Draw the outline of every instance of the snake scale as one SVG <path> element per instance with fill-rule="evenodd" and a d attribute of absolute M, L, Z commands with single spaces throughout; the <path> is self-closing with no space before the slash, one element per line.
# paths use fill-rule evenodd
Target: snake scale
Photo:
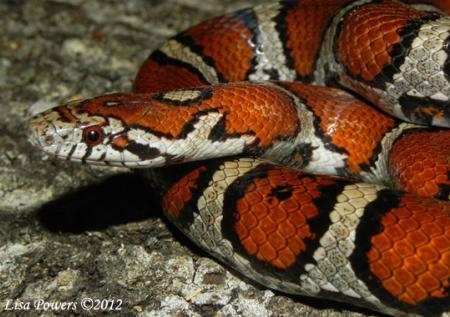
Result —
<path fill-rule="evenodd" d="M 149 56 L 138 72 L 132 93 L 116 93 L 64 104 L 37 115 L 31 121 L 30 141 L 50 156 L 84 163 L 144 169 L 155 188 L 161 192 L 161 204 L 166 215 L 183 233 L 216 258 L 265 286 L 288 293 L 333 299 L 395 316 L 450 316 L 450 102 L 450 16 L 450 2 L 443 0 L 431 1 L 425 4 L 406 4 L 393 0 L 328 0 L 288 0 L 241 10 L 202 22 L 171 38 Z"/>

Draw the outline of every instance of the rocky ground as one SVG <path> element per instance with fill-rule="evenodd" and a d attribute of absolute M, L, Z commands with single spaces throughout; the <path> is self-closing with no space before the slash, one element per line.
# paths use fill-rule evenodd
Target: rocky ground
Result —
<path fill-rule="evenodd" d="M 28 144 L 26 126 L 30 108 L 48 106 L 75 97 L 88 97 L 114 91 L 128 91 L 136 71 L 149 52 L 175 33 L 200 20 L 259 2 L 255 0 L 135 0 L 131 1 L 111 0 L 37 0 L 21 1 L 5 0 L 0 2 L 0 99 L 0 220 L 0 315 L 8 316 L 247 316 L 372 316 L 369 312 L 326 301 L 284 296 L 251 283 L 243 276 L 221 266 L 188 241 L 162 217 L 155 195 L 140 176 L 123 169 L 96 168 L 52 160 L 42 160 L 40 153 Z M 96 301 L 109 300 L 108 307 L 95 307 Z M 88 310 L 81 309 L 82 299 Z"/>

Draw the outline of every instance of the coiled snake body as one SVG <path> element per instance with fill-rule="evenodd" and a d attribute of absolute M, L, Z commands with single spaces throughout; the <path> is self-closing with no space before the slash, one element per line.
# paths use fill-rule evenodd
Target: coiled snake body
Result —
<path fill-rule="evenodd" d="M 396 316 L 450 316 L 450 129 L 450 18 L 442 12 L 450 12 L 449 2 L 437 0 L 422 6 L 423 11 L 392 0 L 326 1 L 300 0 L 280 2 L 239 11 L 206 21 L 171 38 L 145 61 L 136 78 L 133 93 L 117 93 L 62 105 L 34 117 L 31 122 L 31 142 L 55 157 L 86 163 L 147 168 L 152 181 L 162 193 L 161 203 L 168 218 L 189 237 L 212 255 L 263 285 L 292 294 L 331 298 Z M 338 84 L 359 95 L 361 99 L 336 88 L 320 87 L 331 83 Z M 368 106 L 366 101 L 379 107 L 383 112 Z"/>

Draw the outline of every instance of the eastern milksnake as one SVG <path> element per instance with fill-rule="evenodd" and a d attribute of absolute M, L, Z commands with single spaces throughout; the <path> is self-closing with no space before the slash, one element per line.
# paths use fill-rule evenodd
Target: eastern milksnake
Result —
<path fill-rule="evenodd" d="M 330 298 L 396 316 L 450 316 L 450 129 L 450 18 L 442 13 L 450 11 L 450 3 L 444 0 L 431 1 L 438 8 L 421 4 L 422 11 L 393 0 L 333 0 L 327 1 L 300 0 L 280 2 L 242 10 L 203 22 L 171 38 L 145 61 L 136 77 L 133 93 L 117 93 L 65 104 L 38 115 L 31 120 L 31 142 L 54 157 L 92 164 L 127 166 L 133 168 L 162 167 L 147 170 L 151 181 L 162 193 L 161 203 L 168 218 L 191 239 L 215 257 L 262 284 L 288 293 Z M 362 98 L 338 89 L 309 85 L 338 84 Z M 366 106 L 370 102 L 398 119 Z M 441 127 L 426 127 L 418 124 L 428 124 Z"/>

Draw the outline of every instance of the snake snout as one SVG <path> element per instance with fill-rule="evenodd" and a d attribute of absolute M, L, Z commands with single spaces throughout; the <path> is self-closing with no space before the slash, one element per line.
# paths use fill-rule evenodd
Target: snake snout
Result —
<path fill-rule="evenodd" d="M 39 114 L 34 117 L 30 120 L 29 127 L 29 142 L 33 145 L 37 147 L 47 154 L 57 156 L 59 151 L 67 142 L 67 137 L 73 129 L 66 129 L 59 127 L 55 126 L 51 119 L 52 113 L 50 111 L 45 113 Z"/>
<path fill-rule="evenodd" d="M 35 146 L 46 152 L 52 152 L 51 149 L 55 147 L 57 141 L 55 137 L 56 132 L 54 128 L 50 122 L 45 119 L 45 116 L 41 115 L 37 115 L 30 120 L 29 129 L 29 142 Z"/>

